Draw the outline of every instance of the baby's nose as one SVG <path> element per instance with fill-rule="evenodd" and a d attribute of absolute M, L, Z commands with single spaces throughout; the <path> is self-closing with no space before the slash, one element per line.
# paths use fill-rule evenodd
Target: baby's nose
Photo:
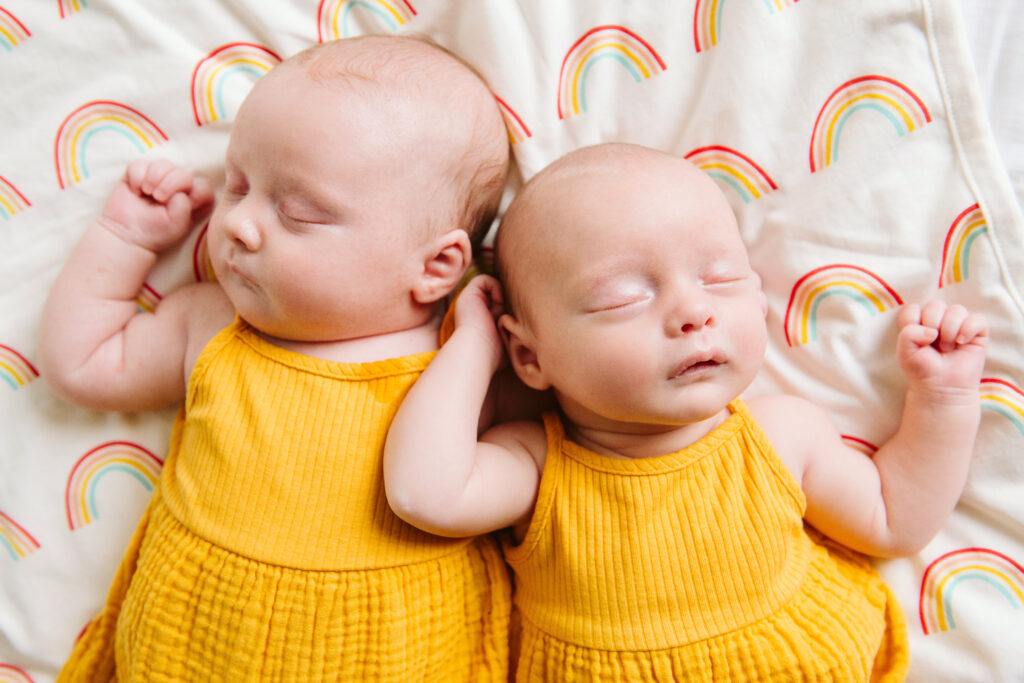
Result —
<path fill-rule="evenodd" d="M 228 211 L 224 216 L 224 224 L 227 235 L 235 242 L 250 251 L 258 250 L 262 243 L 262 234 L 254 218 L 244 210 L 241 203 Z"/>

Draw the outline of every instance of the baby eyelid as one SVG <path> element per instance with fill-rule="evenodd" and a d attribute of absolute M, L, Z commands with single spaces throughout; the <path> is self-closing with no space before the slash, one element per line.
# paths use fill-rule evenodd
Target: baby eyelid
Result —
<path fill-rule="evenodd" d="M 239 194 L 244 194 L 247 190 L 247 184 L 244 178 L 239 175 L 230 173 L 226 176 L 224 189 L 228 192 Z"/>
<path fill-rule="evenodd" d="M 600 297 L 593 300 L 586 310 L 593 313 L 605 311 L 611 311 L 642 303 L 650 298 L 650 292 L 644 292 L 639 291 L 631 293 L 625 293 Z"/>
<path fill-rule="evenodd" d="M 729 284 L 745 281 L 749 274 L 745 272 L 735 271 L 726 271 L 722 271 L 709 274 L 702 278 L 702 282 L 706 285 Z"/>

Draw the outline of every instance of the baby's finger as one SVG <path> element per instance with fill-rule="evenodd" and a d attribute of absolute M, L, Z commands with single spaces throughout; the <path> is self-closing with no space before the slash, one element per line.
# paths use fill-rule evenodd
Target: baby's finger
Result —
<path fill-rule="evenodd" d="M 943 315 L 939 328 L 938 345 L 939 350 L 945 352 L 951 351 L 956 348 L 958 336 L 962 325 L 968 316 L 968 311 L 962 305 L 954 304 L 948 307 Z"/>
<path fill-rule="evenodd" d="M 134 192 L 138 194 L 142 193 L 141 187 L 146 175 L 149 164 L 145 159 L 135 159 L 127 164 L 124 179 L 129 188 Z"/>
<path fill-rule="evenodd" d="M 971 313 L 962 323 L 958 334 L 956 338 L 956 342 L 961 345 L 972 344 L 979 344 L 983 345 L 987 344 L 989 332 L 988 322 L 984 315 L 977 313 Z"/>
<path fill-rule="evenodd" d="M 898 344 L 904 346 L 906 351 L 911 352 L 915 351 L 919 348 L 931 345 L 938 337 L 938 330 L 932 327 L 914 324 L 912 324 L 903 328 L 900 332 L 898 338 Z"/>
<path fill-rule="evenodd" d="M 192 180 L 192 187 L 189 194 L 194 209 L 204 206 L 213 202 L 215 194 L 212 185 L 208 179 L 201 175 L 195 175 Z"/>
<path fill-rule="evenodd" d="M 190 194 L 193 186 L 193 176 L 190 170 L 179 167 L 172 167 L 163 174 L 153 188 L 150 193 L 154 200 L 165 204 L 172 196 L 178 193 Z M 191 196 L 190 201 L 191 206 Z"/>
<path fill-rule="evenodd" d="M 165 204 L 168 216 L 175 225 L 186 227 L 191 218 L 191 203 L 186 195 L 179 193 L 174 193 Z"/>
<path fill-rule="evenodd" d="M 495 305 L 500 308 L 504 306 L 504 300 L 503 289 L 497 280 L 493 277 L 486 275 L 481 275 L 482 283 L 490 298 L 492 305 L 492 309 Z"/>
<path fill-rule="evenodd" d="M 177 168 L 171 161 L 164 159 L 158 159 L 150 162 L 141 184 L 141 189 L 143 193 L 152 196 L 167 175 L 173 172 Z M 166 201 L 170 195 L 168 195 L 159 201 Z"/>
<path fill-rule="evenodd" d="M 928 327 L 932 327 L 938 330 L 942 322 L 943 317 L 947 309 L 947 305 L 942 300 L 931 300 L 924 305 L 921 312 L 921 317 L 920 324 Z"/>
<path fill-rule="evenodd" d="M 898 324 L 900 328 L 915 324 L 920 324 L 921 318 L 921 305 L 916 304 L 906 304 L 900 308 L 898 316 Z"/>

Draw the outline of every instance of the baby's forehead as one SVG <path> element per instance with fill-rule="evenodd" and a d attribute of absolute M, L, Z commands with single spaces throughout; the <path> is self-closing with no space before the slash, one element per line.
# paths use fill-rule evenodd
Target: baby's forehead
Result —
<path fill-rule="evenodd" d="M 746 254 L 732 211 L 725 200 L 717 201 L 718 188 L 698 170 L 672 163 L 634 166 L 605 163 L 593 164 L 584 159 L 582 163 L 563 163 L 548 170 L 523 192 L 499 229 L 499 256 L 508 261 L 507 270 L 517 279 L 536 279 L 544 276 L 534 266 L 542 264 L 549 270 L 570 267 L 582 258 L 626 259 L 630 251 L 683 245 L 703 258 L 715 258 L 734 254 L 738 259 Z M 521 261 L 534 264 L 526 269 L 519 267 Z"/>

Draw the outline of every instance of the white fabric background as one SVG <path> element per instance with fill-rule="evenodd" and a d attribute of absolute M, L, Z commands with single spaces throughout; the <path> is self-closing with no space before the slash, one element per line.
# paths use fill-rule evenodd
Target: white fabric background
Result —
<path fill-rule="evenodd" d="M 1024 98 L 1017 87 L 1024 72 L 1024 5 L 1013 0 L 963 0 L 932 0 L 722 0 L 718 44 L 696 52 L 693 30 L 699 0 L 577 0 L 408 0 L 417 13 L 394 27 L 379 13 L 381 0 L 371 0 L 352 10 L 344 27 L 353 32 L 417 31 L 428 34 L 474 63 L 527 128 L 512 146 L 523 178 L 578 145 L 610 140 L 636 141 L 684 155 L 706 145 L 726 145 L 756 160 L 779 188 L 749 203 L 726 187 L 768 292 L 771 338 L 766 370 L 753 391 L 795 391 L 827 405 L 844 433 L 877 444 L 895 428 L 903 386 L 893 355 L 895 309 L 869 314 L 856 302 L 837 296 L 821 304 L 818 340 L 790 347 L 783 337 L 787 303 L 800 276 L 825 264 L 854 263 L 880 276 L 907 301 L 938 296 L 986 311 L 992 320 L 993 342 L 985 375 L 1024 387 L 1021 275 L 1024 271 L 1024 224 L 1014 193 L 1024 187 Z M 169 139 L 146 153 L 188 164 L 218 179 L 231 113 L 253 82 L 242 74 L 225 84 L 225 120 L 197 127 L 190 102 L 190 78 L 196 65 L 221 45 L 252 41 L 285 57 L 319 40 L 318 9 L 342 1 L 148 0 L 0 0 L 0 5 L 32 33 L 0 47 L 0 175 L 29 201 L 0 220 L 0 344 L 32 361 L 42 303 L 58 268 L 129 159 L 139 153 L 128 136 L 98 132 L 88 148 L 89 178 L 60 189 L 54 162 L 55 134 L 68 113 L 89 100 L 110 99 L 129 104 L 156 121 Z M 61 403 L 29 372 L 22 387 L 0 382 L 0 514 L 0 580 L 0 680 L 50 681 L 85 622 L 95 614 L 149 492 L 136 479 L 111 473 L 96 489 L 98 520 L 71 530 L 64 508 L 70 470 L 83 454 L 101 444 L 124 440 L 164 457 L 173 409 L 140 415 L 96 414 Z M 913 652 L 912 681 L 1024 681 L 1024 663 L 1018 655 L 1024 624 L 1024 575 L 1009 569 L 1003 582 L 981 571 L 956 586 L 951 607 L 956 626 L 926 634 L 920 619 L 923 579 L 945 554 L 986 562 L 994 551 L 1024 566 L 1024 435 L 1006 415 L 986 409 L 967 490 L 945 529 L 919 556 L 878 565 L 899 595 L 909 622 Z M 816 115 L 829 95 L 850 78 L 880 73 L 907 85 L 928 107 L 933 121 L 899 137 L 886 117 L 863 111 L 844 128 L 837 162 L 813 174 L 808 167 L 808 145 Z M 602 24 L 627 27 L 645 40 L 665 62 L 665 70 L 636 80 L 613 58 L 593 63 L 585 78 L 587 112 L 559 119 L 556 108 L 560 67 L 575 40 Z M 988 229 L 971 250 L 969 279 L 939 289 L 938 270 L 945 236 L 958 213 L 978 202 Z M 161 292 L 196 277 L 191 262 L 200 226 L 191 239 L 161 262 L 148 283 Z M 9 551 L 14 522 L 36 541 Z"/>

